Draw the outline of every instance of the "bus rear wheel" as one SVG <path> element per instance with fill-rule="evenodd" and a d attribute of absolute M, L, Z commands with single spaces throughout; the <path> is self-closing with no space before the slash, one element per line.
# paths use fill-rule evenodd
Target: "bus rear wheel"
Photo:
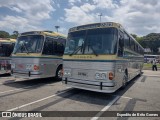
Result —
<path fill-rule="evenodd" d="M 122 83 L 122 89 L 124 89 L 127 85 L 128 80 L 128 76 L 125 72 Z"/>
<path fill-rule="evenodd" d="M 61 80 L 62 78 L 62 67 L 60 65 L 57 69 L 56 74 L 56 78 Z"/>

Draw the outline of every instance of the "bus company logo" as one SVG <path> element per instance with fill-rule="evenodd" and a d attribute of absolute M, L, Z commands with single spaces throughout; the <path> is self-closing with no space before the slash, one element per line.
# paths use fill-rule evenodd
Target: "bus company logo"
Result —
<path fill-rule="evenodd" d="M 79 59 L 92 59 L 92 56 L 86 55 L 88 56 L 83 55 L 85 56 L 81 55 L 79 56 L 74 56 L 74 58 Z"/>
<path fill-rule="evenodd" d="M 11 114 L 11 112 L 2 112 L 2 117 L 12 117 Z"/>
<path fill-rule="evenodd" d="M 86 77 L 87 75 L 87 73 L 83 72 L 78 72 L 78 76 L 82 76 Z"/>
<path fill-rule="evenodd" d="M 24 68 L 23 64 L 18 64 L 18 68 L 24 69 L 22 68 Z"/>
<path fill-rule="evenodd" d="M 38 117 L 42 117 L 42 114 L 38 112 L 39 113 L 35 112 L 2 112 L 2 117 L 6 118 L 13 117 L 18 117 L 22 118 L 27 117 L 34 117 L 34 118 Z"/>

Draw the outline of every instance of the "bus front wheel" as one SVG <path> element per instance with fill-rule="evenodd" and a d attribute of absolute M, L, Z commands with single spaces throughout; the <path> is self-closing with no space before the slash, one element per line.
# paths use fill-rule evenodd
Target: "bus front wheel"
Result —
<path fill-rule="evenodd" d="M 62 79 L 62 66 L 60 66 L 57 68 L 56 75 L 57 80 L 58 79 Z"/>
<path fill-rule="evenodd" d="M 123 78 L 122 85 L 122 89 L 124 89 L 127 85 L 128 80 L 128 76 L 127 73 L 125 73 Z"/>

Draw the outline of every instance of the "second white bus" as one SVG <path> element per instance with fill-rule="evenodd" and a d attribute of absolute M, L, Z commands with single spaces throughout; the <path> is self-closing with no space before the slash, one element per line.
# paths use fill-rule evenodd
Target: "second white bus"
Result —
<path fill-rule="evenodd" d="M 61 78 L 62 76 L 62 58 L 64 51 L 66 39 L 65 35 L 58 33 L 57 33 L 50 31 L 29 31 L 31 32 L 26 32 L 21 34 L 18 38 L 15 46 L 14 49 L 13 53 L 11 57 L 12 59 L 11 63 L 12 71 L 11 69 L 12 74 L 16 77 L 20 77 L 28 79 L 41 78 L 54 77 Z"/>

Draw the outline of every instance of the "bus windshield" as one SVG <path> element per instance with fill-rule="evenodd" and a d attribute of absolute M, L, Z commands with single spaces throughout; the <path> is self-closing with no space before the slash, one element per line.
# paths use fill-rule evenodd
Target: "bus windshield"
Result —
<path fill-rule="evenodd" d="M 29 35 L 25 36 L 20 36 L 18 39 L 14 49 L 13 54 L 20 53 L 40 53 L 42 50 L 42 48 L 44 40 L 44 36 L 40 35 Z"/>
<path fill-rule="evenodd" d="M 66 43 L 65 53 L 63 54 L 71 54 L 69 55 L 76 54 L 96 54 L 94 55 L 103 54 L 116 54 L 117 48 L 118 34 L 118 30 L 115 28 L 96 28 L 98 29 L 93 29 L 78 31 L 69 33 L 68 36 L 67 45 Z"/>
<path fill-rule="evenodd" d="M 11 54 L 13 50 L 14 44 L 14 43 L 0 43 L 0 57 L 9 57 Z"/>

